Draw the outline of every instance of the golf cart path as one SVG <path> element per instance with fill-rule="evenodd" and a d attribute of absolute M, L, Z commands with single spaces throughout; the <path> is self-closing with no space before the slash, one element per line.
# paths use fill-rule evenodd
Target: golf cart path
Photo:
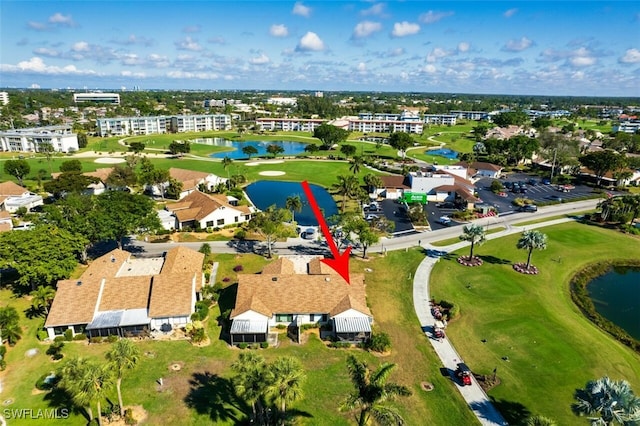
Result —
<path fill-rule="evenodd" d="M 444 247 L 434 247 L 427 243 L 421 246 L 427 250 L 427 256 L 420 264 L 415 273 L 413 285 L 413 295 L 414 307 L 422 329 L 444 366 L 449 372 L 452 378 L 458 363 L 464 361 L 457 352 L 451 342 L 446 336 L 442 339 L 436 339 L 433 333 L 436 320 L 432 313 L 430 305 L 429 281 L 432 268 L 439 260 L 440 256 L 459 249 L 469 245 L 469 242 L 461 242 Z M 472 384 L 468 386 L 461 386 L 454 380 L 456 386 L 467 403 L 482 425 L 491 426 L 504 425 L 508 424 L 494 406 L 484 391 L 472 376 Z M 487 235 L 487 239 L 493 239 L 520 232 L 526 228 L 521 226 L 509 226 L 504 230 L 493 234 Z M 563 218 L 535 224 L 527 225 L 527 229 L 549 226 L 575 220 L 570 218 Z"/>

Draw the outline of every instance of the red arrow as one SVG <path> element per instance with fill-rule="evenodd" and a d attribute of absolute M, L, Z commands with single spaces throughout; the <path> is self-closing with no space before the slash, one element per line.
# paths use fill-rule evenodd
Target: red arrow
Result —
<path fill-rule="evenodd" d="M 319 208 L 309 185 L 307 181 L 303 181 L 302 184 L 304 190 L 314 214 L 320 226 L 322 232 L 330 248 L 333 258 L 331 259 L 321 259 L 321 261 L 329 266 L 333 269 L 350 285 L 349 264 L 351 246 L 347 247 L 341 255 L 332 237 L 331 233 Z"/>

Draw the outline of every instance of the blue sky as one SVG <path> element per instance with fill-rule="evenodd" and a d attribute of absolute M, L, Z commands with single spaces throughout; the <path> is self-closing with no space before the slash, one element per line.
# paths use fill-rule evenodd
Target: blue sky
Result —
<path fill-rule="evenodd" d="M 0 6 L 0 87 L 85 88 L 198 89 L 212 90 L 221 89 L 398 91 L 551 95 L 640 96 L 640 3 L 636 1 L 603 2 L 599 1 L 457 1 L 453 2 L 291 1 L 21 1 L 3 0 Z"/>

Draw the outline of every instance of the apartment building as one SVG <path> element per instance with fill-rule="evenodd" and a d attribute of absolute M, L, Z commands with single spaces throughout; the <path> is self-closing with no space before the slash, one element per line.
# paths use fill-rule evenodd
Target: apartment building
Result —
<path fill-rule="evenodd" d="M 640 132 L 640 120 L 630 120 L 628 121 L 621 121 L 612 127 L 613 132 L 621 132 L 625 133 L 634 134 Z"/>
<path fill-rule="evenodd" d="M 357 118 L 348 118 L 348 130 L 351 131 L 366 133 L 384 133 L 401 132 L 421 134 L 423 130 L 423 123 L 418 115 L 410 111 L 404 111 L 400 114 L 378 113 L 375 114 L 367 112 L 360 113 Z"/>
<path fill-rule="evenodd" d="M 70 152 L 77 151 L 79 147 L 78 144 L 77 134 L 73 133 L 72 125 L 59 125 L 34 128 L 13 129 L 5 131 L 0 131 L 0 150 L 4 151 L 19 152 L 41 152 L 43 144 L 50 144 L 55 152 Z"/>
<path fill-rule="evenodd" d="M 489 115 L 489 113 L 485 111 L 460 111 L 456 110 L 458 111 L 451 111 L 451 114 L 453 114 L 462 119 L 473 120 L 477 121 L 481 120 L 488 119 Z"/>
<path fill-rule="evenodd" d="M 117 105 L 120 104 L 120 95 L 115 93 L 90 92 L 92 93 L 74 93 L 73 98 L 75 103 L 92 102 L 108 103 Z"/>
<path fill-rule="evenodd" d="M 288 118 L 259 118 L 255 120 L 257 125 L 261 130 L 268 131 L 293 131 L 314 132 L 315 128 L 326 122 L 326 120 L 320 119 L 310 119 Z"/>
<path fill-rule="evenodd" d="M 8 92 L 3 92 L 5 91 L 1 92 L 0 93 L 0 104 L 5 105 L 7 105 L 9 102 L 9 97 Z"/>
<path fill-rule="evenodd" d="M 97 120 L 99 135 L 103 137 L 108 136 L 127 136 L 157 134 L 171 132 L 175 133 L 190 132 L 196 132 L 216 130 L 227 130 L 231 128 L 231 116 L 223 114 L 210 114 L 208 115 L 190 115 L 168 116 L 129 117 L 107 118 L 102 118 Z"/>
<path fill-rule="evenodd" d="M 452 126 L 456 124 L 458 115 L 453 114 L 425 114 L 423 117 L 423 121 L 425 124 L 446 125 Z"/>

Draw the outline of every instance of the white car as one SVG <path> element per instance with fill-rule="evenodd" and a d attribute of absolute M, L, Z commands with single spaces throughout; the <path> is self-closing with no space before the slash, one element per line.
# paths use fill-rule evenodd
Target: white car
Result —
<path fill-rule="evenodd" d="M 368 221 L 375 220 L 373 219 L 378 219 L 379 217 L 379 216 L 374 214 L 371 214 L 367 215 L 365 219 Z"/>
<path fill-rule="evenodd" d="M 311 240 L 316 239 L 316 230 L 313 228 L 307 228 L 304 233 L 304 237 L 305 239 L 309 239 Z"/>
<path fill-rule="evenodd" d="M 443 216 L 438 219 L 438 223 L 445 225 L 450 225 L 451 223 L 451 219 L 447 216 Z"/>

